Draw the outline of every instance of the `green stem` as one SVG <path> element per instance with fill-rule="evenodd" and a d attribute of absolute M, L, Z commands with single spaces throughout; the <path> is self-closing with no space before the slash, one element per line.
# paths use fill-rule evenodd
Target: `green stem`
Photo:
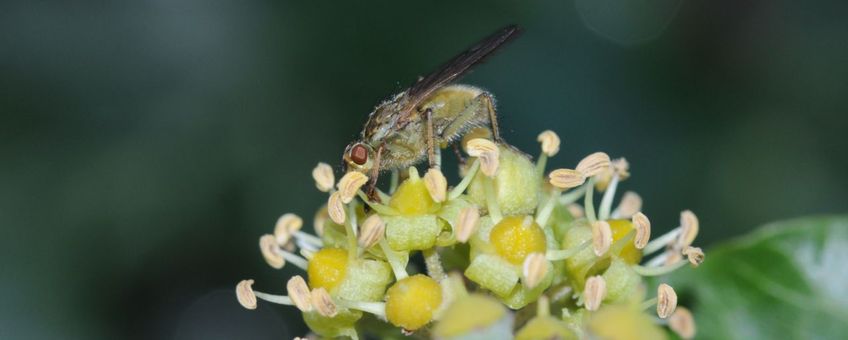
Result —
<path fill-rule="evenodd" d="M 587 185 L 585 184 L 577 188 L 562 195 L 559 199 L 559 203 L 563 205 L 567 205 L 575 202 L 581 198 L 585 194 Z"/>
<path fill-rule="evenodd" d="M 341 300 L 337 301 L 338 305 L 345 308 L 358 310 L 372 314 L 384 319 L 386 318 L 385 309 L 385 303 L 383 302 L 352 301 L 350 301 L 339 299 Z"/>
<path fill-rule="evenodd" d="M 285 305 L 294 306 L 293 302 L 289 296 L 281 295 L 277 295 L 254 291 L 254 295 L 258 298 L 268 302 Z"/>
<path fill-rule="evenodd" d="M 323 241 L 319 238 L 311 234 L 309 234 L 299 230 L 298 230 L 294 232 L 294 236 L 297 238 L 301 239 L 306 242 L 318 247 L 322 247 L 323 245 Z"/>
<path fill-rule="evenodd" d="M 551 261 L 556 261 L 563 260 L 575 255 L 586 248 L 591 245 L 591 241 L 584 241 L 584 242 L 575 247 L 567 249 L 557 250 L 548 250 L 546 253 L 546 258 Z"/>
<path fill-rule="evenodd" d="M 392 269 L 396 279 L 398 281 L 408 277 L 408 274 L 405 269 L 401 262 L 397 257 L 393 250 L 389 246 L 385 238 L 384 238 L 379 241 L 379 244 L 384 254 Z"/>
<path fill-rule="evenodd" d="M 550 315 L 550 312 L 549 301 L 547 297 L 543 295 L 538 299 L 537 306 L 537 317 L 546 317 Z"/>
<path fill-rule="evenodd" d="M 559 198 L 560 192 L 559 190 L 553 190 L 550 198 L 546 202 L 542 208 L 537 215 L 536 220 L 537 224 L 544 228 L 546 225 L 554 209 Z"/>
<path fill-rule="evenodd" d="M 451 190 L 448 199 L 451 200 L 456 198 L 460 196 L 466 189 L 475 176 L 479 169 L 480 165 L 479 159 L 475 159 L 465 176 L 459 184 Z"/>
<path fill-rule="evenodd" d="M 349 262 L 351 262 L 358 258 L 358 244 L 356 232 L 357 226 L 357 218 L 355 206 L 352 202 L 348 206 L 349 211 L 347 220 L 345 224 L 347 237 L 348 247 L 348 255 Z"/>
<path fill-rule="evenodd" d="M 597 220 L 595 213 L 593 199 L 594 185 L 595 181 L 594 178 L 590 178 L 587 183 L 586 191 L 584 199 L 584 207 L 587 219 L 592 223 L 596 222 Z"/>
<path fill-rule="evenodd" d="M 382 215 L 395 216 L 399 214 L 397 211 L 389 206 L 375 202 L 369 201 L 367 195 L 361 190 L 356 193 L 360 199 L 373 210 Z"/>
<path fill-rule="evenodd" d="M 493 223 L 496 224 L 502 219 L 502 216 L 499 205 L 497 201 L 497 197 L 495 192 L 494 179 L 485 176 L 484 181 L 484 187 L 488 212 L 491 218 Z"/>
<path fill-rule="evenodd" d="M 609 218 L 613 199 L 616 191 L 619 180 L 619 177 L 617 173 L 615 173 L 606 189 L 602 198 L 601 204 L 599 208 L 599 219 L 603 220 L 607 220 Z"/>
<path fill-rule="evenodd" d="M 440 257 L 435 247 L 431 248 L 423 251 L 423 255 L 425 259 L 425 263 L 429 276 L 435 280 L 435 281 L 440 282 L 446 277 L 443 267 L 440 260 Z"/>
<path fill-rule="evenodd" d="M 643 311 L 648 309 L 657 304 L 658 299 L 659 298 L 655 297 L 641 303 L 640 306 L 640 310 L 642 310 Z"/>
<path fill-rule="evenodd" d="M 644 255 L 650 254 L 665 247 L 669 243 L 677 237 L 682 230 L 682 227 L 678 227 L 649 242 L 643 250 Z"/>
<path fill-rule="evenodd" d="M 545 169 L 548 158 L 546 154 L 543 152 L 539 157 L 536 163 L 536 172 L 539 177 L 543 177 Z"/>
<path fill-rule="evenodd" d="M 636 273 L 642 276 L 660 276 L 674 271 L 684 266 L 689 261 L 685 260 L 680 260 L 673 264 L 660 267 L 650 267 L 639 265 L 635 265 L 632 267 Z"/>
<path fill-rule="evenodd" d="M 631 242 L 635 237 L 635 230 L 630 230 L 625 236 L 614 242 L 610 248 L 609 253 L 614 254 L 620 254 L 621 250 L 626 246 L 626 244 Z"/>
<path fill-rule="evenodd" d="M 280 255 L 288 262 L 300 268 L 305 271 L 307 270 L 308 266 L 308 261 L 301 257 L 297 255 L 281 249 L 276 252 Z"/>

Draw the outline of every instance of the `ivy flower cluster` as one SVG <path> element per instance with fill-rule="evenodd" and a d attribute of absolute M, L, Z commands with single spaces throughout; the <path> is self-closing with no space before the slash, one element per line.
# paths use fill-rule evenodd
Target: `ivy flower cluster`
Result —
<path fill-rule="evenodd" d="M 678 304 L 675 289 L 664 283 L 648 288 L 645 277 L 660 277 L 685 266 L 697 267 L 704 259 L 704 251 L 692 245 L 699 231 L 698 217 L 689 210 L 681 212 L 679 226 L 652 240 L 650 219 L 642 212 L 642 199 L 635 192 L 625 191 L 615 205 L 618 186 L 630 176 L 628 161 L 599 152 L 586 156 L 574 167 L 546 171 L 546 162 L 560 150 L 560 139 L 553 131 L 545 131 L 538 136 L 542 151 L 535 161 L 512 146 L 482 138 L 469 138 L 460 143 L 468 157 L 460 167 L 460 181 L 452 187 L 438 168 L 430 168 L 422 176 L 414 166 L 401 173 L 394 171 L 388 191 L 377 190 L 373 200 L 363 191 L 369 177 L 357 171 L 348 172 L 336 182 L 332 167 L 321 162 L 312 173 L 317 188 L 329 196 L 314 218 L 314 235 L 302 231 L 303 219 L 290 213 L 279 218 L 271 234 L 260 236 L 259 248 L 267 264 L 279 270 L 289 263 L 305 272 L 288 279 L 284 296 L 256 291 L 253 280 L 243 280 L 236 285 L 237 300 L 247 309 L 256 309 L 258 300 L 298 308 L 311 331 L 310 338 L 409 337 L 447 339 L 567 339 L 590 338 L 613 339 L 663 339 L 671 331 L 683 338 L 693 338 L 696 329 L 691 312 Z"/>

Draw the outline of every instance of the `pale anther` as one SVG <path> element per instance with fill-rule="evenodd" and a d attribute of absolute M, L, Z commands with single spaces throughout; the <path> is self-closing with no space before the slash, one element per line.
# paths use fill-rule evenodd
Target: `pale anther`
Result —
<path fill-rule="evenodd" d="M 594 311 L 598 310 L 607 293 L 605 280 L 600 276 L 591 276 L 586 281 L 584 291 L 584 300 L 585 308 L 590 311 Z"/>
<path fill-rule="evenodd" d="M 365 219 L 362 225 L 358 240 L 359 246 L 364 249 L 368 249 L 380 241 L 383 237 L 385 229 L 385 223 L 378 214 L 374 214 Z"/>
<path fill-rule="evenodd" d="M 280 249 L 275 236 L 270 234 L 266 234 L 261 236 L 259 240 L 259 246 L 263 257 L 268 264 L 272 267 L 276 269 L 280 269 L 284 267 L 285 263 L 283 256 L 279 253 Z"/>
<path fill-rule="evenodd" d="M 318 189 L 323 192 L 329 192 L 333 187 L 335 180 L 332 167 L 325 163 L 321 162 L 313 169 L 312 174 L 313 178 Z"/>
<path fill-rule="evenodd" d="M 556 133 L 550 130 L 546 130 L 537 136 L 537 141 L 541 143 L 541 148 L 543 153 L 549 157 L 553 156 L 559 152 L 560 146 L 560 139 Z"/>
<path fill-rule="evenodd" d="M 675 244 L 675 248 L 682 249 L 692 244 L 697 236 L 699 231 L 699 222 L 697 217 L 691 210 L 686 210 L 680 213 L 680 225 L 682 230 Z"/>
<path fill-rule="evenodd" d="M 480 158 L 480 169 L 487 177 L 494 177 L 499 166 L 499 148 L 495 143 L 489 140 L 481 138 L 476 138 L 468 141 L 466 145 L 467 151 L 470 156 Z"/>
<path fill-rule="evenodd" d="M 524 278 L 524 283 L 526 287 L 531 289 L 537 286 L 547 274 L 548 268 L 548 264 L 544 254 L 542 253 L 530 253 L 525 259 L 522 267 Z"/>
<path fill-rule="evenodd" d="M 432 199 L 436 202 L 445 202 L 447 195 L 447 181 L 444 175 L 439 169 L 435 168 L 431 168 L 426 173 L 423 178 L 427 189 Z"/>
<path fill-rule="evenodd" d="M 697 267 L 704 261 L 705 255 L 702 249 L 698 247 L 688 247 L 683 249 L 682 254 L 687 257 L 688 260 L 693 267 Z"/>
<path fill-rule="evenodd" d="M 461 209 L 459 213 L 456 225 L 455 236 L 456 240 L 462 243 L 467 242 L 477 229 L 480 217 L 478 208 L 474 206 L 470 206 Z"/>
<path fill-rule="evenodd" d="M 668 319 L 668 327 L 683 339 L 693 339 L 696 333 L 696 326 L 693 315 L 691 313 L 686 307 L 678 306 L 675 311 Z"/>
<path fill-rule="evenodd" d="M 667 284 L 663 283 L 658 286 L 657 295 L 657 314 L 660 318 L 665 319 L 675 311 L 677 304 L 677 296 L 673 288 Z"/>
<path fill-rule="evenodd" d="M 295 232 L 301 230 L 304 221 L 297 215 L 291 213 L 287 213 L 279 217 L 275 225 L 274 232 L 277 242 L 281 247 L 287 244 Z"/>
<path fill-rule="evenodd" d="M 301 276 L 297 275 L 289 279 L 286 286 L 287 288 L 288 295 L 298 309 L 304 312 L 308 312 L 312 310 L 312 306 L 310 294 L 310 291 L 304 279 Z"/>
<path fill-rule="evenodd" d="M 350 203 L 362 186 L 368 182 L 368 177 L 363 173 L 356 171 L 350 171 L 341 178 L 337 186 L 339 191 L 342 203 L 346 204 Z"/>
<path fill-rule="evenodd" d="M 582 185 L 586 179 L 580 171 L 569 169 L 556 169 L 549 174 L 549 180 L 550 184 L 560 189 L 568 189 L 576 187 Z"/>
<path fill-rule="evenodd" d="M 311 300 L 312 304 L 319 314 L 325 317 L 333 317 L 337 315 L 337 307 L 328 292 L 323 288 L 318 288 L 311 291 Z"/>
<path fill-rule="evenodd" d="M 612 233 L 611 228 L 608 222 L 604 221 L 598 221 L 592 224 L 592 243 L 594 252 L 597 256 L 601 256 L 606 253 L 609 249 L 612 243 Z"/>
<path fill-rule="evenodd" d="M 242 280 L 237 284 L 236 289 L 236 294 L 238 302 L 245 308 L 252 310 L 257 308 L 257 299 L 252 289 L 252 285 L 254 282 L 254 280 Z"/>
<path fill-rule="evenodd" d="M 642 209 L 642 199 L 637 193 L 630 191 L 626 191 L 623 195 L 617 208 L 611 214 L 612 218 L 622 218 L 626 219 L 631 217 Z"/>
<path fill-rule="evenodd" d="M 344 224 L 346 217 L 344 204 L 342 202 L 339 192 L 334 192 L 336 193 L 331 194 L 328 200 L 327 208 L 330 219 L 337 224 Z"/>
<path fill-rule="evenodd" d="M 638 249 L 642 249 L 646 246 L 650 239 L 651 231 L 651 225 L 649 220 L 647 216 L 640 212 L 634 214 L 631 220 L 635 230 L 634 246 Z"/>
<path fill-rule="evenodd" d="M 586 178 L 591 177 L 596 175 L 600 173 L 606 169 L 610 166 L 610 160 L 609 156 L 605 153 L 601 152 L 597 152 L 587 156 L 580 161 L 577 166 L 576 170 L 582 173 Z"/>

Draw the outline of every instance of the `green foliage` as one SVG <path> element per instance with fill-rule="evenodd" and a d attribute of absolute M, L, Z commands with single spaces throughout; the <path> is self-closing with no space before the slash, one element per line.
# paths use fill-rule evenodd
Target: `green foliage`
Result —
<path fill-rule="evenodd" d="M 827 339 L 844 338 L 848 330 L 848 216 L 825 216 L 791 220 L 770 224 L 751 234 L 709 250 L 707 259 L 698 270 L 686 270 L 671 276 L 671 284 L 678 290 L 682 304 L 691 307 L 697 323 L 699 339 Z"/>

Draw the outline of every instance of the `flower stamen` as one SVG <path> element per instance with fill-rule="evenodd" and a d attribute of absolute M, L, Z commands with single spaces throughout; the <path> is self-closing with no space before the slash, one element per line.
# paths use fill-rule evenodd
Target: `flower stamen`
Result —
<path fill-rule="evenodd" d="M 637 193 L 630 191 L 626 191 L 623 195 L 620 201 L 618 206 L 613 210 L 610 216 L 614 219 L 629 218 L 641 210 L 642 206 L 642 199 Z"/>
<path fill-rule="evenodd" d="M 464 192 L 475 176 L 480 167 L 480 159 L 475 159 L 459 184 L 451 190 L 448 196 L 448 200 L 452 200 L 460 196 Z"/>
<path fill-rule="evenodd" d="M 325 163 L 321 162 L 312 170 L 312 176 L 319 191 L 324 192 L 329 192 L 333 188 L 335 180 L 332 167 Z"/>
<path fill-rule="evenodd" d="M 277 304 L 293 306 L 294 304 L 292 300 L 287 296 L 269 294 L 253 290 L 252 287 L 254 280 L 241 280 L 236 287 L 236 293 L 239 303 L 245 308 L 251 310 L 256 309 L 257 305 L 257 298 L 261 299 L 265 301 Z"/>
<path fill-rule="evenodd" d="M 447 192 L 447 181 L 444 175 L 439 169 L 435 168 L 430 168 L 427 172 L 423 178 L 426 187 L 433 201 L 438 202 L 443 202 L 446 200 Z"/>
<path fill-rule="evenodd" d="M 337 185 L 340 195 L 341 203 L 348 204 L 354 198 L 361 187 L 368 182 L 368 177 L 363 173 L 356 171 L 350 171 L 342 177 Z"/>
<path fill-rule="evenodd" d="M 587 279 L 584 288 L 583 296 L 585 308 L 589 311 L 597 311 L 606 295 L 607 292 L 606 287 L 606 282 L 602 276 L 592 276 Z"/>
<path fill-rule="evenodd" d="M 540 253 L 532 253 L 526 257 L 522 267 L 522 273 L 524 277 L 523 283 L 527 288 L 531 289 L 537 286 L 543 279 L 547 275 L 548 269 L 547 259 L 546 259 L 544 254 Z"/>
<path fill-rule="evenodd" d="M 304 279 L 299 274 L 289 279 L 286 286 L 287 288 L 288 295 L 296 307 L 303 312 L 308 312 L 314 310 L 311 302 L 310 291 Z"/>
<path fill-rule="evenodd" d="M 471 206 L 461 209 L 458 216 L 458 220 L 456 224 L 455 237 L 458 242 L 463 243 L 467 242 L 476 231 L 478 227 L 480 218 L 479 211 L 475 206 Z"/>
<path fill-rule="evenodd" d="M 644 249 L 648 243 L 650 238 L 651 230 L 651 226 L 650 221 L 647 216 L 640 212 L 639 212 L 632 216 L 631 222 L 634 226 L 636 233 L 634 240 L 634 246 L 638 249 Z"/>

